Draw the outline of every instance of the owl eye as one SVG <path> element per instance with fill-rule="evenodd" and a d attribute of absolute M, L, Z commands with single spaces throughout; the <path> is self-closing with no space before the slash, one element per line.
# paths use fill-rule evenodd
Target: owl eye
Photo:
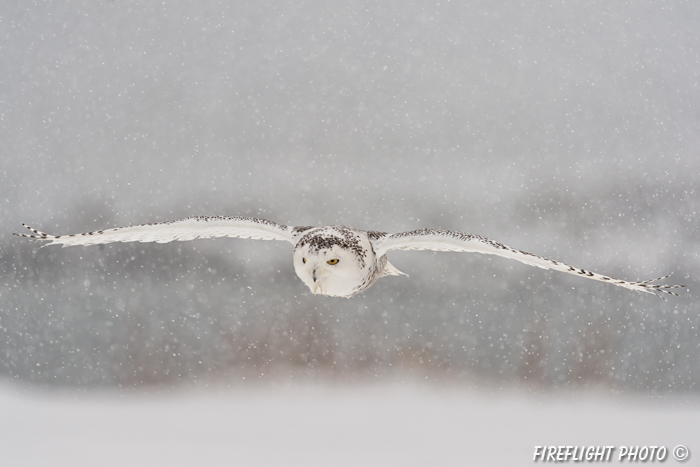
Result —
<path fill-rule="evenodd" d="M 339 260 L 339 259 L 335 258 L 337 259 L 332 259 L 328 261 L 326 262 L 331 265 L 335 265 L 338 264 Z"/>
<path fill-rule="evenodd" d="M 304 257 L 302 260 L 304 264 L 306 263 L 306 259 Z"/>

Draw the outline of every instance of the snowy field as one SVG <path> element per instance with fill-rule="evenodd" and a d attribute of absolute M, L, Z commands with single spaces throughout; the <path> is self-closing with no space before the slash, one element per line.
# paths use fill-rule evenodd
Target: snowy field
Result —
<path fill-rule="evenodd" d="M 51 394 L 5 386 L 0 391 L 0 437 L 2 441 L 0 466 L 117 466 L 132 465 L 145 466 L 226 465 L 267 466 L 406 465 L 415 466 L 498 465 L 530 465 L 535 445 L 662 445 L 670 449 L 682 443 L 697 454 L 683 465 L 699 465 L 700 399 L 656 398 L 617 395 L 596 391 L 572 394 L 517 394 L 509 391 L 434 387 L 411 384 L 386 384 L 351 387 L 329 386 L 281 386 L 273 388 L 217 389 L 143 394 L 86 395 L 77 393 Z M 665 465 L 679 464 L 669 453 Z M 618 463 L 616 451 L 612 464 Z"/>

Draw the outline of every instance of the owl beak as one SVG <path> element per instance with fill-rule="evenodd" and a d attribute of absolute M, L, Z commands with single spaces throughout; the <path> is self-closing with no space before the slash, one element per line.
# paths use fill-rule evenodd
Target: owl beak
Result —
<path fill-rule="evenodd" d="M 322 293 L 322 288 L 320 282 L 318 282 L 317 270 L 315 267 L 312 272 L 313 285 L 312 290 L 313 293 L 316 294 Z"/>

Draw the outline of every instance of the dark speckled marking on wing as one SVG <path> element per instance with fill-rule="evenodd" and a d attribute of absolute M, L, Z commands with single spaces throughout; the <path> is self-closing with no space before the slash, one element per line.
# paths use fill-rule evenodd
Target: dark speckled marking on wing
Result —
<path fill-rule="evenodd" d="M 294 226 L 296 227 L 292 227 L 292 229 L 293 233 L 297 234 L 302 233 L 311 229 L 315 227 L 307 226 Z"/>
<path fill-rule="evenodd" d="M 366 231 L 364 232 L 371 241 L 374 241 L 384 237 L 388 235 L 389 234 L 385 232 L 373 231 Z"/>

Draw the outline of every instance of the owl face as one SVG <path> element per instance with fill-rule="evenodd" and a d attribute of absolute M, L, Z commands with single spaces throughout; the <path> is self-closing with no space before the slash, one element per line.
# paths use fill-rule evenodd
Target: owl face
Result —
<path fill-rule="evenodd" d="M 335 228 L 329 232 L 327 228 L 322 234 L 307 233 L 297 244 L 294 251 L 294 266 L 297 274 L 313 293 L 339 297 L 349 297 L 357 293 L 359 287 L 369 276 L 374 259 L 371 246 L 368 239 L 360 233 L 351 229 Z"/>

